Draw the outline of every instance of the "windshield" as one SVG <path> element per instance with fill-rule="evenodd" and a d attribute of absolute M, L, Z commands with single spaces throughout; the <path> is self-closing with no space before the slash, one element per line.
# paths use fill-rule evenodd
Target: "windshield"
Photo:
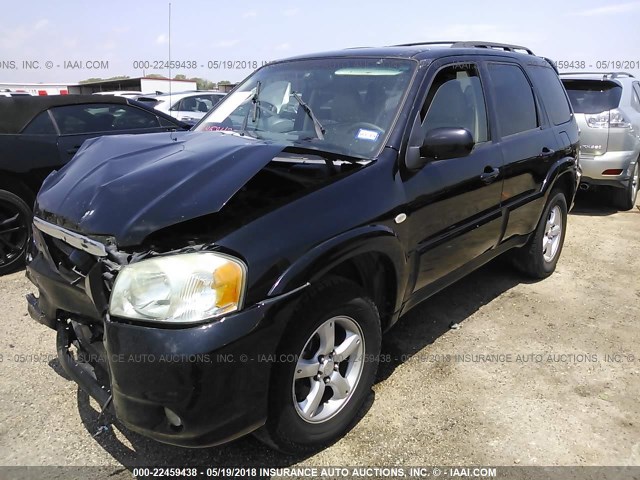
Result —
<path fill-rule="evenodd" d="M 617 108 L 621 99 L 622 87 L 616 83 L 607 81 L 595 80 L 568 80 L 562 80 L 575 113 L 595 114 Z"/>
<path fill-rule="evenodd" d="M 413 74 L 416 64 L 414 60 L 379 58 L 329 58 L 323 59 L 293 61 L 266 66 L 255 73 L 217 105 L 196 127 L 196 131 L 234 131 L 258 138 L 289 143 L 309 148 L 315 148 L 355 157 L 369 158 L 379 150 L 396 115 Z"/>

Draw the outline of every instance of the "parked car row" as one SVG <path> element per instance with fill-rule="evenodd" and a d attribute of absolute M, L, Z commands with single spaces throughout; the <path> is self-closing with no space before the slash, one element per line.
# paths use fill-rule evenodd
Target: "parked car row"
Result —
<path fill-rule="evenodd" d="M 167 114 L 185 123 L 192 125 L 196 123 L 224 97 L 226 93 L 210 90 L 193 90 L 187 91 L 165 93 L 160 92 L 153 94 L 143 94 L 142 92 L 126 91 L 96 92 L 97 95 L 111 95 L 122 96 L 136 100 Z"/>
<path fill-rule="evenodd" d="M 31 94 L 27 92 L 22 91 L 18 91 L 7 89 L 3 89 L 1 90 L 0 91 L 0 97 L 14 97 L 27 96 L 31 96 Z"/>
<path fill-rule="evenodd" d="M 135 98 L 139 101 L 147 104 L 158 110 L 174 117 L 181 121 L 192 125 L 196 123 L 223 98 L 226 94 L 216 91 L 210 91 L 203 90 L 199 91 L 191 91 L 175 93 L 165 93 L 154 95 L 141 95 Z"/>

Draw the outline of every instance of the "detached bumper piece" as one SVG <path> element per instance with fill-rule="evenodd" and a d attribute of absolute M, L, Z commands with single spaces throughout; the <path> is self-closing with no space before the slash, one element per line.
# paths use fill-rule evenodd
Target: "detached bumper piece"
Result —
<path fill-rule="evenodd" d="M 103 354 L 96 350 L 92 352 L 76 350 L 87 358 L 95 360 L 93 364 L 77 360 L 71 351 L 75 340 L 77 343 L 76 348 L 81 346 L 73 324 L 70 320 L 68 323 L 62 322 L 57 322 L 56 333 L 56 347 L 58 360 L 65 373 L 87 393 L 98 402 L 102 411 L 110 407 L 112 396 L 108 381 L 108 372 L 103 369 L 101 377 L 102 384 L 98 378 L 96 368 L 101 368 L 97 363 L 99 359 L 104 359 Z M 28 311 L 31 317 L 38 322 L 46 325 L 50 324 L 45 313 L 41 310 L 38 299 L 32 293 L 26 296 L 28 307 Z"/>
<path fill-rule="evenodd" d="M 65 373 L 87 393 L 98 402 L 102 411 L 110 407 L 112 397 L 110 388 L 102 386 L 98 380 L 95 370 L 87 363 L 79 363 L 73 356 L 70 350 L 75 336 L 72 325 L 60 322 L 57 329 L 56 346 L 58 359 Z"/>

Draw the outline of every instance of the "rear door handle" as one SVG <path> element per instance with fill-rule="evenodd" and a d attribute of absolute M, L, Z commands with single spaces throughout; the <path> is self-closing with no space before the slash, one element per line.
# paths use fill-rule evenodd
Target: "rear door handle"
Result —
<path fill-rule="evenodd" d="M 543 148 L 540 155 L 538 155 L 542 158 L 546 158 L 552 156 L 556 153 L 555 150 L 552 149 L 547 147 L 543 147 Z"/>
<path fill-rule="evenodd" d="M 488 184 L 492 183 L 493 181 L 497 179 L 500 173 L 500 170 L 491 166 L 486 166 L 483 173 L 480 175 L 480 179 L 483 183 Z"/>

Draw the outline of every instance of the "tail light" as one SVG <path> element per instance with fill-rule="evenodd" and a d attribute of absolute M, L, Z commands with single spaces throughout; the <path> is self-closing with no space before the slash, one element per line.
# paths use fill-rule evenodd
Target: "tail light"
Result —
<path fill-rule="evenodd" d="M 588 126 L 592 128 L 631 128 L 630 122 L 626 119 L 621 111 L 616 109 L 596 114 L 586 114 L 585 116 Z"/>
<path fill-rule="evenodd" d="M 611 115 L 609 123 L 611 128 L 631 128 L 631 123 L 626 119 L 621 111 L 616 109 L 610 111 Z"/>

